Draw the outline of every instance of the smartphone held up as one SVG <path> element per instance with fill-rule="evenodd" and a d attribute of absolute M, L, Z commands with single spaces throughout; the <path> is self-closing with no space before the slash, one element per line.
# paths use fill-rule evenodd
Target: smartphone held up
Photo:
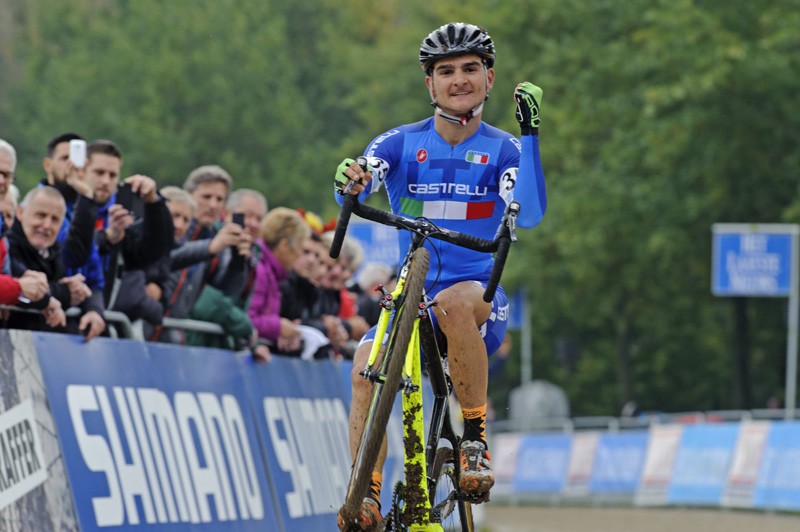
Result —
<path fill-rule="evenodd" d="M 116 195 L 116 203 L 120 205 L 130 212 L 134 219 L 141 219 L 144 215 L 144 200 L 136 193 L 132 189 L 131 185 L 127 183 L 121 183 L 118 187 Z"/>
<path fill-rule="evenodd" d="M 86 151 L 87 145 L 85 140 L 79 139 L 74 139 L 69 141 L 69 160 L 76 168 L 81 169 L 85 166 L 86 160 Z"/>

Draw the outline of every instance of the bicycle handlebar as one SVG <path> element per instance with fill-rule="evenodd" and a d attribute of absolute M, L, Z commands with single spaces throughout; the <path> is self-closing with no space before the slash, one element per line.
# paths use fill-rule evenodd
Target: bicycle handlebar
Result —
<path fill-rule="evenodd" d="M 329 254 L 333 258 L 338 258 L 352 213 L 361 217 L 381 224 L 406 230 L 476 251 L 489 253 L 496 252 L 494 264 L 483 298 L 485 302 L 492 302 L 510 249 L 511 242 L 516 241 L 516 220 L 519 210 L 519 205 L 515 200 L 509 204 L 500 226 L 494 239 L 490 240 L 436 226 L 427 219 L 412 219 L 368 206 L 358 201 L 357 196 L 347 193 L 344 198 Z"/>

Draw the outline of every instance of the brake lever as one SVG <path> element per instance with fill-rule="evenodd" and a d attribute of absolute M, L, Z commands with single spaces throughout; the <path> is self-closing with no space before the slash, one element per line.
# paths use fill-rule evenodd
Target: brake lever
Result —
<path fill-rule="evenodd" d="M 350 193 L 356 184 L 362 184 L 362 180 L 360 178 L 358 181 L 350 180 L 344 189 L 340 192 L 342 195 L 346 195 Z M 359 156 L 356 160 L 357 163 L 365 173 L 368 171 L 368 165 L 367 160 L 364 156 Z"/>
<path fill-rule="evenodd" d="M 509 204 L 504 215 L 503 221 L 498 229 L 498 233 L 495 238 L 496 239 L 506 232 L 511 242 L 517 242 L 517 236 L 516 232 L 517 224 L 517 220 L 520 208 L 519 202 L 513 201 L 509 203 Z"/>
<path fill-rule="evenodd" d="M 507 219 L 507 224 L 509 232 L 509 237 L 512 243 L 517 241 L 516 227 L 517 229 L 517 220 L 519 212 L 519 204 L 516 202 L 512 202 L 509 208 Z"/>

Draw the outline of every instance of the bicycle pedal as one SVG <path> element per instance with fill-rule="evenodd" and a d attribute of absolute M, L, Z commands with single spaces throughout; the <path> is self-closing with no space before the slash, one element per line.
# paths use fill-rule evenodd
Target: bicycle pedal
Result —
<path fill-rule="evenodd" d="M 373 383 L 378 382 L 385 382 L 386 378 L 386 375 L 375 370 L 370 371 L 366 369 L 358 373 L 363 378 Z"/>

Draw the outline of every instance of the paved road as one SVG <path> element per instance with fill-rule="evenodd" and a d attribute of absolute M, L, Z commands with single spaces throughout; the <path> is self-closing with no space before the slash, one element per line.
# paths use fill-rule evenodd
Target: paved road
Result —
<path fill-rule="evenodd" d="M 484 510 L 482 532 L 800 532 L 800 515 L 774 514 L 728 510 L 712 510 L 669 508 L 662 509 L 543 506 L 509 507 L 489 504 Z"/>

